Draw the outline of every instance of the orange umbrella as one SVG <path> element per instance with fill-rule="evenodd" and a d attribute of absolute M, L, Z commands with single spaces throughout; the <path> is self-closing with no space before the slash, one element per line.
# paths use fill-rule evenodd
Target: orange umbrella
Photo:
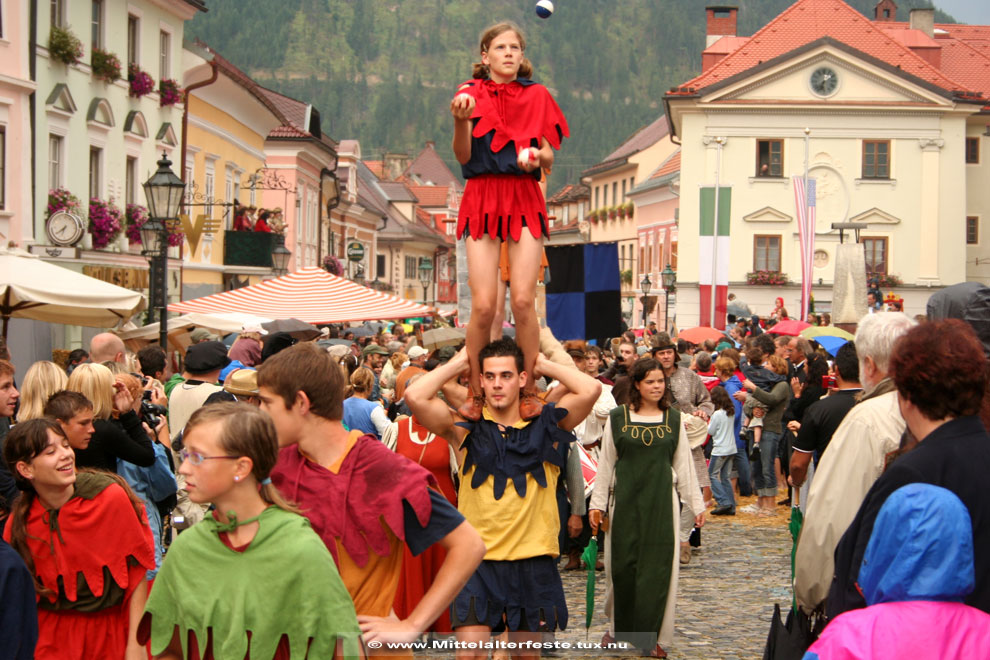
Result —
<path fill-rule="evenodd" d="M 700 344 L 709 339 L 717 342 L 725 337 L 724 333 L 711 327 L 704 326 L 692 328 L 680 332 L 678 338 L 693 344 Z"/>

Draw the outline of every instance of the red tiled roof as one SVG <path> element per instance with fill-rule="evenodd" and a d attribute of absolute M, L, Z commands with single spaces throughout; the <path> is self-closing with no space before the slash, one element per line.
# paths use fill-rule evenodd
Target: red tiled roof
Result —
<path fill-rule="evenodd" d="M 601 162 L 605 162 L 627 157 L 653 145 L 669 133 L 669 126 L 665 114 L 661 116 L 650 124 L 640 129 L 628 138 Z"/>
<path fill-rule="evenodd" d="M 282 113 L 285 118 L 297 129 L 304 132 L 308 135 L 305 124 L 306 111 L 308 104 L 263 87 L 260 87 L 262 91 Z"/>
<path fill-rule="evenodd" d="M 680 170 L 681 156 L 681 151 L 679 147 L 675 152 L 664 161 L 652 174 L 648 179 L 657 179 Z"/>
<path fill-rule="evenodd" d="M 945 75 L 972 90 L 983 92 L 984 95 L 990 97 L 990 26 L 943 24 L 936 25 L 935 39 L 930 38 L 919 30 L 911 29 L 908 22 L 883 23 L 882 28 L 886 34 L 909 46 L 922 43 L 941 48 L 941 70 Z"/>
<path fill-rule="evenodd" d="M 447 186 L 428 186 L 408 185 L 409 190 L 416 196 L 421 206 L 428 207 L 446 207 L 448 202 L 449 191 Z"/>
<path fill-rule="evenodd" d="M 765 62 L 823 38 L 833 39 L 947 91 L 969 91 L 966 86 L 948 77 L 900 42 L 886 34 L 881 28 L 841 0 L 798 0 L 752 36 L 745 43 L 705 72 L 682 85 L 670 94 L 690 94 L 744 72 Z"/>
<path fill-rule="evenodd" d="M 561 204 L 581 199 L 590 197 L 590 191 L 589 187 L 583 184 L 567 184 L 558 191 L 547 200 L 547 204 Z"/>
<path fill-rule="evenodd" d="M 375 175 L 377 177 L 382 179 L 384 171 L 383 165 L 383 161 L 379 160 L 365 160 L 364 163 Z"/>
<path fill-rule="evenodd" d="M 463 189 L 463 185 L 450 169 L 437 152 L 432 142 L 428 142 L 424 149 L 410 162 L 403 174 L 413 176 L 423 183 L 429 182 L 439 186 L 454 186 L 458 191 Z"/>

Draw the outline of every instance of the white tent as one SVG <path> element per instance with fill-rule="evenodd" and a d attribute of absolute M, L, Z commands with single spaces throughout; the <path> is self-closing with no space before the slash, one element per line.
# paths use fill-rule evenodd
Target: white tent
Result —
<path fill-rule="evenodd" d="M 145 297 L 140 293 L 99 280 L 45 261 L 20 249 L 12 248 L 0 248 L 0 315 L 3 323 L 2 334 L 6 339 L 9 318 L 22 318 L 60 324 L 110 328 L 120 325 L 145 308 Z"/>

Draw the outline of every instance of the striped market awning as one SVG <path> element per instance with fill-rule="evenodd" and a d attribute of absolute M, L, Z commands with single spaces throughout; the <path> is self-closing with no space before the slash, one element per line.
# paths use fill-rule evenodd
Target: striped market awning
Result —
<path fill-rule="evenodd" d="M 168 305 L 169 311 L 185 313 L 194 312 L 211 313 L 234 312 L 276 319 L 296 318 L 313 324 L 371 320 L 380 320 L 432 315 L 433 309 L 424 305 L 370 289 L 316 267 L 305 267 L 296 272 L 246 287 Z"/>

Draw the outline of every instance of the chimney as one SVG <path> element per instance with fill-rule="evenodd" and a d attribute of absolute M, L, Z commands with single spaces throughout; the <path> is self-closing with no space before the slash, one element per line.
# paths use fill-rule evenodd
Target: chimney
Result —
<path fill-rule="evenodd" d="M 737 36 L 737 25 L 738 7 L 733 5 L 714 5 L 706 7 L 706 48 L 711 46 L 722 37 L 727 36 Z"/>
<path fill-rule="evenodd" d="M 897 5 L 891 0 L 880 0 L 875 7 L 875 21 L 882 22 L 892 22 L 896 21 L 896 17 Z"/>
<path fill-rule="evenodd" d="M 934 38 L 934 20 L 935 8 L 910 9 L 910 28 L 918 30 L 924 33 L 930 38 Z"/>

